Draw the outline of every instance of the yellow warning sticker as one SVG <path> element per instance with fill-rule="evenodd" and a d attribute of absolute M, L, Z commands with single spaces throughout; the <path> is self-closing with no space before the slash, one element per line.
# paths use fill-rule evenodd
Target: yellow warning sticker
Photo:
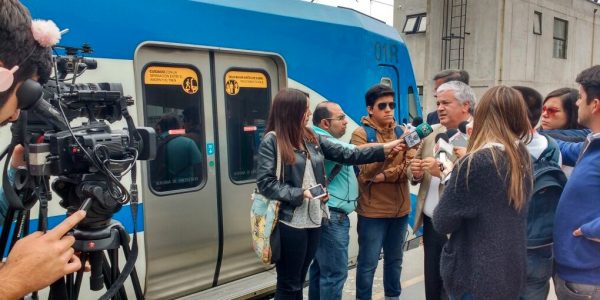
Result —
<path fill-rule="evenodd" d="M 239 93 L 240 88 L 267 88 L 267 80 L 266 76 L 262 73 L 258 72 L 236 71 L 231 71 L 226 73 L 225 78 L 225 90 L 227 94 L 231 95 L 235 95 Z"/>
<path fill-rule="evenodd" d="M 198 92 L 199 86 L 198 75 L 193 69 L 182 67 L 150 66 L 152 67 L 147 68 L 144 75 L 144 83 L 150 85 L 180 85 L 186 93 L 191 94 Z"/>

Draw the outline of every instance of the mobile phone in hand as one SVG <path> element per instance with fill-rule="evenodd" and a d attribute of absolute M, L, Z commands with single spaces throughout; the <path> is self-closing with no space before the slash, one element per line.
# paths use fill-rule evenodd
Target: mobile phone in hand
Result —
<path fill-rule="evenodd" d="M 316 184 L 318 185 L 313 186 L 308 189 L 314 199 L 321 198 L 327 196 L 327 194 L 325 190 L 321 184 Z"/>

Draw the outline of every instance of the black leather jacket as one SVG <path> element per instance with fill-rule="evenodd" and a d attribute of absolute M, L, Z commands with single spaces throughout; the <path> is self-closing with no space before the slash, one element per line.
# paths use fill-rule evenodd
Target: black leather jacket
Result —
<path fill-rule="evenodd" d="M 306 162 L 306 152 L 299 150 L 295 150 L 295 163 L 291 165 L 284 165 L 281 183 L 277 180 L 276 169 L 277 146 L 275 134 L 268 134 L 263 138 L 258 151 L 257 174 L 257 184 L 259 192 L 267 198 L 282 201 L 279 213 L 279 219 L 285 221 L 291 221 L 295 207 L 300 206 L 304 200 L 302 185 Z M 384 161 L 385 157 L 384 150 L 382 145 L 359 149 L 350 149 L 328 140 L 326 136 L 316 135 L 318 139 L 318 145 L 305 140 L 305 146 L 310 154 L 311 161 L 316 181 L 324 186 L 326 185 L 326 178 L 324 166 L 324 159 L 346 164 L 363 164 Z"/>

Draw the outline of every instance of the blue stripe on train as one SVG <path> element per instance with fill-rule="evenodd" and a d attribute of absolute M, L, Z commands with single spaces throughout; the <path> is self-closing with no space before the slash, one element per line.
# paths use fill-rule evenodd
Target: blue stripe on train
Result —
<path fill-rule="evenodd" d="M 130 205 L 125 205 L 127 206 L 123 206 L 121 210 L 113 215 L 113 219 L 114 219 L 120 222 L 130 234 L 133 233 L 133 221 L 131 213 L 131 209 Z M 137 232 L 144 232 L 144 227 L 143 218 L 144 208 L 143 203 L 138 204 L 137 222 Z M 50 216 L 48 219 L 49 228 L 53 228 L 65 219 L 65 215 L 59 215 L 57 216 Z M 34 219 L 30 221 L 30 232 L 34 232 L 38 227 L 38 219 Z M 7 256 L 7 252 L 4 252 L 3 258 Z M 2 228 L 0 225 L 0 231 Z"/>

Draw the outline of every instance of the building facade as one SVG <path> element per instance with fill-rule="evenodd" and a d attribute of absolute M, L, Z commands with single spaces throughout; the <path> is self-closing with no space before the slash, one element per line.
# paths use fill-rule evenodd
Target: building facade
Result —
<path fill-rule="evenodd" d="M 574 79 L 581 70 L 600 63 L 600 0 L 426 0 L 395 0 L 394 26 L 402 35 L 410 52 L 418 85 L 423 86 L 422 107 L 426 113 L 435 109 L 435 103 L 432 94 L 432 78 L 439 71 L 449 68 L 466 69 L 470 75 L 470 83 L 478 95 L 493 85 L 523 85 L 537 89 L 542 95 L 561 87 L 576 87 Z"/>

